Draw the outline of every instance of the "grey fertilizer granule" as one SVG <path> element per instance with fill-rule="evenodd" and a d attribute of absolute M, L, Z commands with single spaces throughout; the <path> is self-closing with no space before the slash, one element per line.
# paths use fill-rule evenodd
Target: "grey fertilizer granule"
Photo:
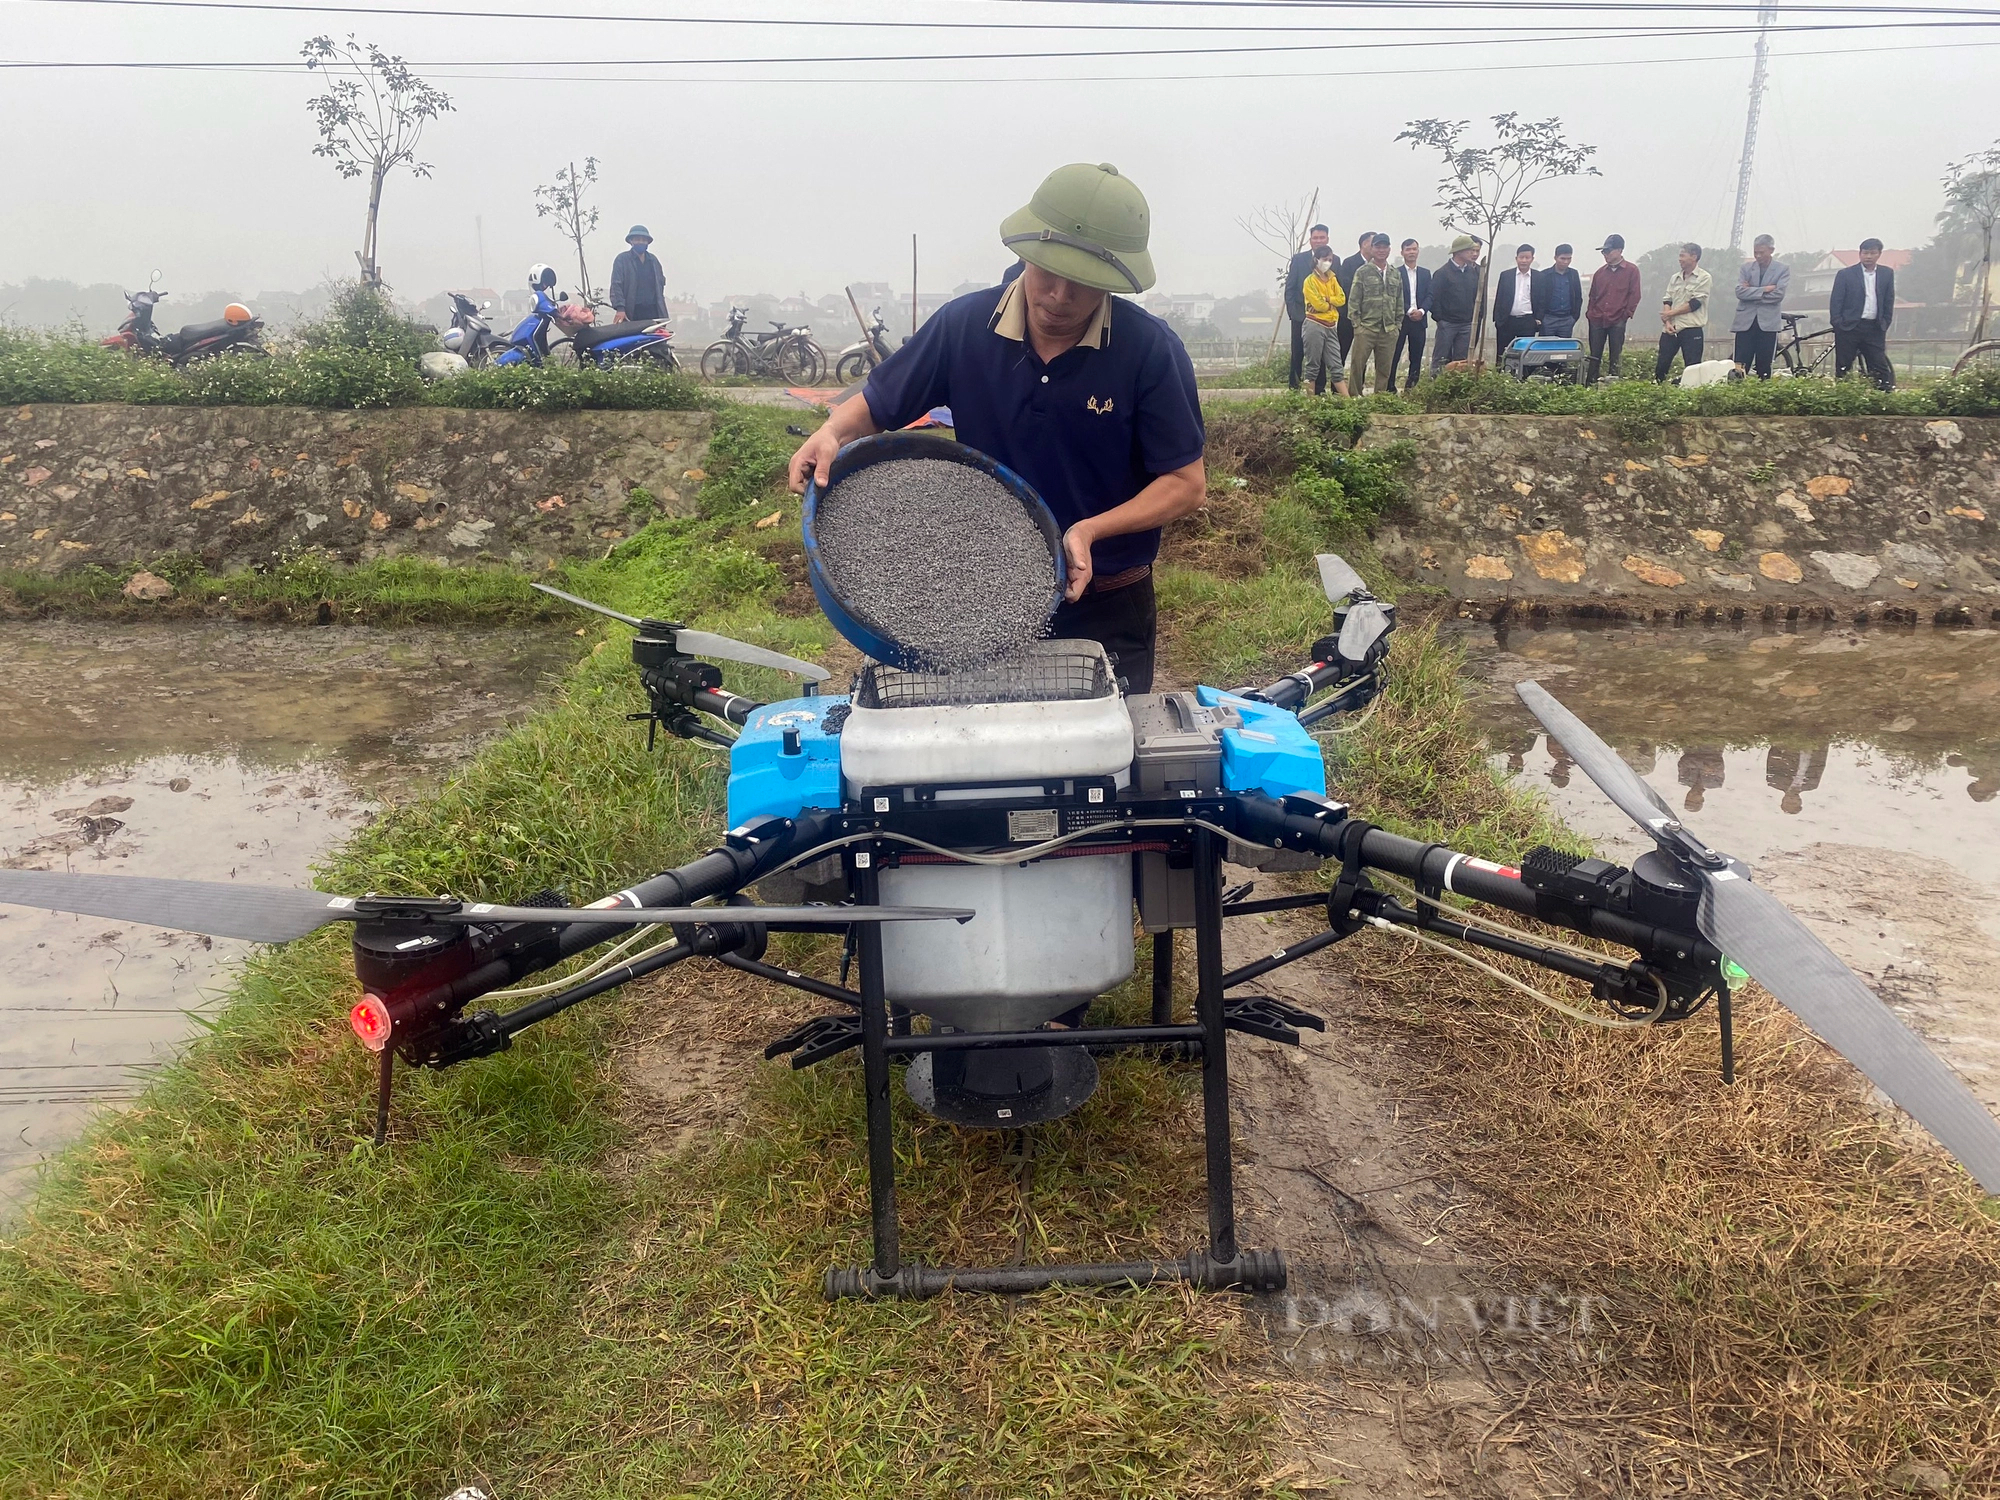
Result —
<path fill-rule="evenodd" d="M 1055 591 L 1055 571 L 1046 537 L 1014 494 L 981 470 L 948 460 L 910 459 L 879 462 L 846 475 L 827 492 L 817 511 L 815 531 L 821 562 L 834 590 L 857 616 L 913 655 L 913 665 L 940 671 L 980 665 L 1017 652 L 1045 632 Z"/>

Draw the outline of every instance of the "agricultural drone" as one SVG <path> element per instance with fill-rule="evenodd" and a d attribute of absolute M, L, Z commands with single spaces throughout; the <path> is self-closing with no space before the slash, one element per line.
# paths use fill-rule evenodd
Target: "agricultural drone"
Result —
<path fill-rule="evenodd" d="M 825 1272 L 828 1298 L 1186 1282 L 1201 1288 L 1273 1292 L 1287 1281 L 1282 1251 L 1239 1246 L 1234 1218 L 1228 1080 L 1230 1031 L 1293 1045 L 1322 1018 L 1254 990 L 1258 978 L 1371 926 L 1505 954 L 1584 981 L 1615 1018 L 1657 1025 L 1716 1015 L 1724 1079 L 1733 1079 L 1730 977 L 1738 964 L 1939 1139 L 1989 1191 L 2000 1191 L 2000 1127 L 1947 1066 L 1738 862 L 1699 840 L 1599 737 L 1534 682 L 1518 690 L 1545 729 L 1656 844 L 1629 867 L 1536 847 L 1512 867 L 1387 832 L 1330 796 L 1314 723 L 1366 707 L 1378 692 L 1395 616 L 1337 556 L 1318 559 L 1334 623 L 1299 670 L 1257 689 L 1126 694 L 1104 649 L 1090 641 L 1044 640 L 1017 659 L 949 674 L 877 654 L 839 697 L 818 692 L 824 669 L 744 643 L 558 595 L 626 623 L 654 731 L 728 747 L 728 831 L 710 852 L 577 910 L 547 892 L 512 907 L 441 897 L 343 895 L 124 877 L 0 871 L 0 901 L 274 943 L 349 921 L 361 989 L 351 1026 L 380 1057 L 379 1141 L 395 1063 L 446 1069 L 504 1049 L 526 1027 L 646 974 L 698 958 L 817 996 L 832 1008 L 766 1047 L 801 1068 L 859 1048 L 871 1187 L 872 1261 Z M 1017 1129 L 1069 1115 L 1097 1088 L 1099 1057 L 1134 1048 L 1200 1058 L 1203 1085 L 1208 1241 L 1179 1260 L 982 1267 L 918 1265 L 900 1252 L 890 1094 L 894 1064 L 917 1107 L 965 1128 Z M 1233 970 L 1223 966 L 1223 923 L 1232 918 L 1306 908 L 1324 911 L 1323 931 Z M 1152 1015 L 1145 1025 L 1084 1025 L 1084 1008 L 1135 970 L 1135 913 L 1152 946 Z M 837 984 L 763 961 L 771 931 L 842 932 L 846 945 Z M 506 1010 L 475 1003 L 645 925 L 671 932 L 635 953 L 632 940 Z M 1225 883 L 1225 862 L 1261 871 L 1332 869 L 1331 888 L 1259 899 Z M 803 696 L 762 704 L 723 689 L 722 661 L 776 668 L 806 679 Z M 1456 897 L 1608 941 L 1634 957 L 1591 953 L 1459 908 Z M 1194 1019 L 1173 1020 L 1174 935 L 1194 932 Z M 828 481 L 903 451 L 894 437 L 851 444 Z M 840 621 L 834 583 L 815 569 L 812 582 Z M 1410 882 L 1412 896 L 1376 883 L 1382 873 Z M 925 439 L 933 458 L 956 446 Z"/>

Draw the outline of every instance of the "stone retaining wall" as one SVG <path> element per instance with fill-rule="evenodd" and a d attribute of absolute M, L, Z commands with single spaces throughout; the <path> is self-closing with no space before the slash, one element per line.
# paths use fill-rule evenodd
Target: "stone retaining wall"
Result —
<path fill-rule="evenodd" d="M 703 473 L 711 422 L 707 413 L 593 411 L 555 414 L 422 409 L 346 413 L 271 407 L 155 408 L 103 405 L 47 405 L 0 412 L 0 567 L 53 572 L 92 563 L 114 568 L 172 553 L 193 554 L 214 570 L 264 564 L 305 551 L 348 563 L 411 553 L 460 563 L 486 559 L 538 567 L 560 557 L 601 553 L 657 510 L 688 514 Z"/>
<path fill-rule="evenodd" d="M 1414 441 L 1409 503 L 1377 532 L 1385 562 L 1412 582 L 1436 586 L 1488 613 L 1519 606 L 1616 615 L 1807 614 L 1903 619 L 2000 621 L 2000 420 L 1776 417 L 1694 419 L 1623 437 L 1609 418 L 1450 415 L 1374 418 L 1361 446 Z"/>

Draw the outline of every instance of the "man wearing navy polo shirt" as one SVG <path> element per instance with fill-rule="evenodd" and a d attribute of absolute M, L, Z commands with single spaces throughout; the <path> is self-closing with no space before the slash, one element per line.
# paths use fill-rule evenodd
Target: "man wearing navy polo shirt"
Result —
<path fill-rule="evenodd" d="M 1178 338 L 1163 322 L 1112 293 L 1144 292 L 1156 280 L 1148 251 L 1149 212 L 1143 195 L 1111 165 L 1074 164 L 1050 174 L 1028 205 L 1002 223 L 1001 238 L 1023 263 L 1020 276 L 947 304 L 870 375 L 860 397 L 842 402 L 792 458 L 789 483 L 796 493 L 829 464 L 844 444 L 869 434 L 903 427 L 939 405 L 951 407 L 958 439 L 1019 473 L 1042 495 L 1063 528 L 1069 586 L 1051 627 L 1054 637 L 1097 640 L 1115 657 L 1132 693 L 1151 691 L 1157 622 L 1152 570 L 1164 523 L 1198 509 L 1205 502 L 1204 431 L 1191 361 Z"/>

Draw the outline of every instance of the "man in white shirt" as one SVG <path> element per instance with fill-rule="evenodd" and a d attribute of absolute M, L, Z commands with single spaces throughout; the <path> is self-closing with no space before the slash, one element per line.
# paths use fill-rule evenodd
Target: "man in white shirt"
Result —
<path fill-rule="evenodd" d="M 1829 313 L 1835 336 L 1836 379 L 1845 377 L 1859 353 L 1869 376 L 1881 390 L 1894 389 L 1895 372 L 1886 352 L 1886 334 L 1893 320 L 1895 298 L 1893 269 L 1879 264 L 1883 246 L 1878 238 L 1861 241 L 1857 263 L 1843 268 L 1834 278 Z"/>
<path fill-rule="evenodd" d="M 1534 269 L 1535 247 L 1525 244 L 1517 247 L 1515 271 L 1510 275 L 1503 275 L 1493 297 L 1494 319 L 1497 331 L 1496 363 L 1503 362 L 1506 349 L 1514 339 L 1534 336 L 1540 329 L 1541 279 Z"/>
<path fill-rule="evenodd" d="M 1411 390 L 1419 381 L 1428 334 L 1432 273 L 1430 269 L 1417 265 L 1421 247 L 1415 238 L 1405 238 L 1400 248 L 1402 262 L 1400 274 L 1403 278 L 1407 309 L 1390 362 L 1390 386 L 1394 386 L 1398 364 L 1407 348 L 1412 358 L 1404 390 Z"/>

